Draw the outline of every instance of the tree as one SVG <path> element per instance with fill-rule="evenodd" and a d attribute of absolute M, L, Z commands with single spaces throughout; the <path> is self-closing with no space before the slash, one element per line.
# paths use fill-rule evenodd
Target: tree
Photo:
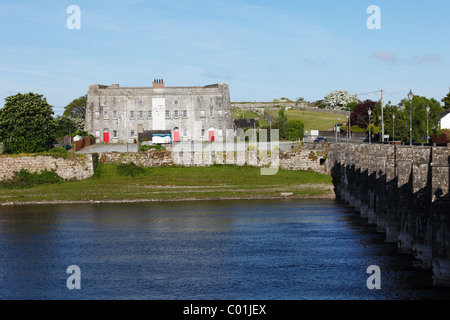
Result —
<path fill-rule="evenodd" d="M 63 114 L 64 117 L 66 117 L 74 119 L 83 119 L 84 121 L 86 108 L 87 99 L 87 95 L 84 95 L 74 100 L 64 108 L 65 110 Z"/>
<path fill-rule="evenodd" d="M 279 111 L 278 116 L 275 120 L 275 123 L 276 125 L 279 129 L 279 134 L 280 138 L 286 138 L 287 136 L 287 124 L 288 120 L 287 119 L 287 115 L 285 115 L 285 107 L 280 107 Z"/>
<path fill-rule="evenodd" d="M 82 129 L 77 122 L 77 121 L 71 118 L 63 116 L 59 116 L 55 118 L 56 132 L 56 137 L 59 138 L 66 136 L 69 136 L 78 131 Z"/>
<path fill-rule="evenodd" d="M 279 97 L 281 98 L 276 98 L 272 101 L 276 103 L 279 102 L 293 102 L 293 101 L 286 97 Z"/>
<path fill-rule="evenodd" d="M 337 90 L 339 91 L 334 91 L 327 95 L 322 102 L 322 105 L 327 109 L 342 110 L 346 110 L 345 106 L 352 102 L 358 102 L 359 100 L 357 96 L 349 94 L 347 90 Z"/>
<path fill-rule="evenodd" d="M 358 101 L 353 101 L 351 102 L 346 105 L 345 104 L 344 110 L 348 111 L 352 111 L 357 107 L 358 103 Z"/>
<path fill-rule="evenodd" d="M 3 152 L 12 154 L 21 153 L 30 153 L 46 151 L 52 148 L 55 142 L 55 136 L 56 128 L 52 108 L 42 95 L 31 93 L 23 94 L 19 93 L 5 99 L 6 103 L 0 111 L 0 140 L 3 145 Z"/>
<path fill-rule="evenodd" d="M 292 140 L 299 139 L 303 139 L 304 135 L 304 123 L 302 120 L 298 119 L 289 119 L 287 123 L 287 127 L 286 132 L 288 137 Z"/>
<path fill-rule="evenodd" d="M 441 100 L 444 104 L 444 109 L 448 110 L 449 108 L 450 110 L 450 90 L 449 93 Z"/>
<path fill-rule="evenodd" d="M 405 114 L 403 109 L 389 103 L 384 106 L 383 112 L 384 122 L 385 134 L 389 135 L 391 140 L 402 141 L 406 141 L 408 133 L 408 122 L 406 121 Z M 377 115 L 381 115 L 381 104 L 376 104 L 374 112 Z M 381 129 L 381 125 L 378 117 L 376 117 L 376 123 Z M 394 120 L 393 115 L 396 115 Z"/>
<path fill-rule="evenodd" d="M 359 102 L 357 106 L 355 107 L 351 113 L 350 118 L 351 125 L 358 125 L 359 127 L 364 129 L 368 127 L 369 123 L 369 118 L 368 111 L 369 109 L 373 111 L 377 102 L 370 100 L 366 100 L 362 102 Z M 375 113 L 371 118 L 371 122 L 373 122 L 376 117 Z"/>
<path fill-rule="evenodd" d="M 427 114 L 426 107 L 429 106 L 430 110 L 428 116 L 428 125 L 429 131 L 428 136 L 439 127 L 439 114 L 444 110 L 439 102 L 433 98 L 429 99 L 423 96 L 415 95 L 411 103 L 412 107 L 412 138 L 413 142 L 426 142 L 427 132 Z M 399 108 L 403 111 L 406 122 L 408 128 L 407 141 L 409 141 L 410 115 L 410 102 L 408 99 L 404 99 L 399 103 Z"/>

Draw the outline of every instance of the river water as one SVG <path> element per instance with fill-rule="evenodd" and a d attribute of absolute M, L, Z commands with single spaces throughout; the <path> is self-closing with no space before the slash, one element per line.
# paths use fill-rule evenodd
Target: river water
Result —
<path fill-rule="evenodd" d="M 450 299 L 450 291 L 431 287 L 431 272 L 412 268 L 412 256 L 397 253 L 396 245 L 384 242 L 384 234 L 379 234 L 353 211 L 344 205 L 332 200 L 265 200 L 261 201 L 222 201 L 106 204 L 8 206 L 0 207 L 0 299 L 134 299 L 245 300 L 378 299 Z M 372 265 L 379 266 L 381 289 L 369 290 L 367 286 L 367 268 Z M 79 266 L 79 277 L 70 283 L 80 283 L 81 288 L 70 290 L 66 280 L 73 275 L 66 270 L 71 265 Z"/>

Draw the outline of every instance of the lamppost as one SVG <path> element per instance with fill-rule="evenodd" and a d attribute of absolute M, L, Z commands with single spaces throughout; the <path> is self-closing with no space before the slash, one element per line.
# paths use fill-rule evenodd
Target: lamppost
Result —
<path fill-rule="evenodd" d="M 372 112 L 370 108 L 368 111 L 369 119 L 369 145 L 371 142 L 371 134 L 370 121 L 370 117 Z"/>
<path fill-rule="evenodd" d="M 351 112 L 349 112 L 348 119 L 348 136 L 351 140 Z"/>
<path fill-rule="evenodd" d="M 340 125 L 340 116 L 338 116 L 338 121 L 339 123 L 338 124 Z M 340 134 L 340 130 L 339 132 L 339 136 L 342 136 Z"/>
<path fill-rule="evenodd" d="M 338 124 L 336 124 L 335 127 L 336 143 L 339 142 L 337 141 L 337 137 L 338 125 L 340 122 L 340 117 L 338 117 Z"/>
<path fill-rule="evenodd" d="M 408 95 L 408 98 L 410 102 L 410 146 L 412 146 L 412 102 L 414 95 L 412 92 L 412 90 L 411 89 Z"/>
<path fill-rule="evenodd" d="M 392 114 L 393 124 L 393 143 L 395 139 L 395 114 Z"/>
<path fill-rule="evenodd" d="M 429 125 L 428 127 L 429 119 L 429 115 L 430 107 L 428 106 L 426 107 L 427 115 L 427 144 L 429 141 Z"/>
<path fill-rule="evenodd" d="M 379 141 L 380 143 L 383 142 L 382 139 L 381 135 L 382 136 L 381 132 L 380 134 L 379 132 Z M 379 122 L 381 126 L 382 119 L 381 114 L 379 117 Z"/>

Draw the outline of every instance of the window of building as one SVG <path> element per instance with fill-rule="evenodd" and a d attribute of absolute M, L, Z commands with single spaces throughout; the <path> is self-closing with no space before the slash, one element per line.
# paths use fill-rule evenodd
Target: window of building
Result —
<path fill-rule="evenodd" d="M 187 110 L 182 110 L 182 116 L 183 118 L 187 118 Z"/>
<path fill-rule="evenodd" d="M 143 111 L 139 111 L 139 118 L 142 119 L 143 119 Z"/>
<path fill-rule="evenodd" d="M 166 110 L 165 113 L 165 118 L 168 118 L 166 119 L 170 118 L 170 110 Z"/>
<path fill-rule="evenodd" d="M 132 111 L 130 111 L 130 118 L 133 119 L 135 118 L 135 113 L 132 109 Z"/>
<path fill-rule="evenodd" d="M 152 118 L 152 110 L 148 110 L 148 116 L 147 114 L 148 118 Z"/>
<path fill-rule="evenodd" d="M 131 137 L 135 137 L 135 130 L 131 130 Z"/>
<path fill-rule="evenodd" d="M 117 138 L 118 134 L 117 136 L 117 130 L 113 130 L 113 138 Z"/>
<path fill-rule="evenodd" d="M 218 113 L 218 117 L 222 117 L 222 110 L 219 110 Z"/>
<path fill-rule="evenodd" d="M 178 118 L 179 116 L 179 111 L 178 110 L 174 110 L 174 118 Z"/>
<path fill-rule="evenodd" d="M 117 111 L 113 111 L 113 119 L 117 119 Z"/>
<path fill-rule="evenodd" d="M 214 109 L 211 108 L 210 111 L 210 118 L 213 118 L 214 116 Z"/>
<path fill-rule="evenodd" d="M 205 117 L 205 111 L 200 111 L 200 117 Z"/>
<path fill-rule="evenodd" d="M 104 111 L 104 119 L 108 119 L 108 111 Z"/>

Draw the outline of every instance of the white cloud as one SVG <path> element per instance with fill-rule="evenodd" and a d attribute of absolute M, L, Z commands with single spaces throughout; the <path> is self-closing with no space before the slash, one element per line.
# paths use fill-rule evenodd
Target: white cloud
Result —
<path fill-rule="evenodd" d="M 374 57 L 379 60 L 391 63 L 407 65 L 414 65 L 430 63 L 442 63 L 442 58 L 438 55 L 434 53 L 427 53 L 423 55 L 413 56 L 415 57 L 398 58 L 396 53 L 384 51 L 381 51 L 374 54 Z"/>

